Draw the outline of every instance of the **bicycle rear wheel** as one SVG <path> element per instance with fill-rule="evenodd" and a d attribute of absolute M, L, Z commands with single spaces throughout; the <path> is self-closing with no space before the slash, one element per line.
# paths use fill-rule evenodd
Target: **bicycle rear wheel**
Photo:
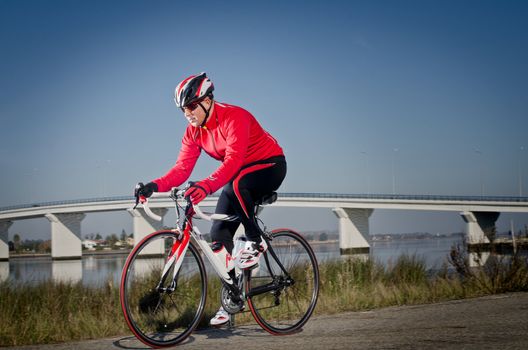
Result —
<path fill-rule="evenodd" d="M 298 331 L 309 319 L 316 305 L 319 291 L 319 272 L 315 254 L 305 239 L 296 232 L 286 229 L 273 231 L 272 246 L 277 258 L 276 260 L 269 248 L 260 259 L 258 271 L 247 272 L 245 289 L 248 303 L 251 313 L 259 325 L 268 332 L 275 335 L 284 335 Z M 282 263 L 286 273 L 281 268 L 278 262 Z"/>
<path fill-rule="evenodd" d="M 167 230 L 153 233 L 143 239 L 132 251 L 126 261 L 123 270 L 120 288 L 120 296 L 121 306 L 128 326 L 138 339 L 149 346 L 158 347 L 165 347 L 175 345 L 186 339 L 199 323 L 202 317 L 206 300 L 207 285 L 206 273 L 203 261 L 194 245 L 190 242 L 177 275 L 173 279 L 175 264 L 171 266 L 168 272 L 162 278 L 162 273 L 172 247 L 177 240 L 177 236 L 174 232 Z"/>

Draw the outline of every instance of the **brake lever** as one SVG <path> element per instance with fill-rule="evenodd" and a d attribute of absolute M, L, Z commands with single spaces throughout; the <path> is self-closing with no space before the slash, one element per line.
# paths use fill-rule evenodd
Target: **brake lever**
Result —
<path fill-rule="evenodd" d="M 139 203 L 143 203 L 142 204 L 146 202 L 147 201 L 145 197 L 140 195 L 138 195 L 137 197 L 136 195 L 136 199 L 135 206 L 134 205 L 133 209 L 136 209 L 139 204 Z"/>

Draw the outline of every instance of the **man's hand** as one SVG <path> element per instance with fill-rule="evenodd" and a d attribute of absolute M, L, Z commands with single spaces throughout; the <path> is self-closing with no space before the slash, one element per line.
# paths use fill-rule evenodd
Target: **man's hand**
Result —
<path fill-rule="evenodd" d="M 136 199 L 136 205 L 140 202 L 145 202 L 146 198 L 148 198 L 153 194 L 151 193 L 156 192 L 158 191 L 158 187 L 156 183 L 152 182 L 150 182 L 145 185 L 144 184 L 140 182 L 135 186 L 134 195 Z"/>
<path fill-rule="evenodd" d="M 193 205 L 197 205 L 199 203 L 204 199 L 210 194 L 209 186 L 203 182 L 192 182 L 189 184 L 191 184 L 189 188 L 185 191 L 184 197 L 190 200 Z"/>

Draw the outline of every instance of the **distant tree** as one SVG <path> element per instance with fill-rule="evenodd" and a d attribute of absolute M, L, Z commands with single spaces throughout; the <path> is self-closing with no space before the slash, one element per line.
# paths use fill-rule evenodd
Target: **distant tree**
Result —
<path fill-rule="evenodd" d="M 488 235 L 488 239 L 493 243 L 495 240 L 497 236 L 497 230 L 496 226 L 493 226 L 489 231 Z M 511 237 L 511 233 L 510 231 L 510 235 Z"/>
<path fill-rule="evenodd" d="M 126 231 L 123 229 L 122 230 L 120 238 L 122 241 L 125 241 L 127 237 Z"/>
<path fill-rule="evenodd" d="M 20 244 L 20 250 L 25 251 L 35 252 L 38 250 L 38 246 L 42 243 L 42 240 L 23 240 Z"/>
<path fill-rule="evenodd" d="M 328 239 L 328 234 L 326 232 L 322 232 L 319 236 L 319 241 L 327 241 Z"/>
<path fill-rule="evenodd" d="M 20 252 L 21 238 L 19 234 L 15 234 L 13 237 L 14 249 L 16 252 Z"/>
<path fill-rule="evenodd" d="M 47 240 L 40 243 L 37 249 L 38 252 L 49 253 L 51 252 L 51 240 Z"/>
<path fill-rule="evenodd" d="M 106 237 L 106 239 L 109 245 L 112 246 L 119 240 L 116 234 L 111 234 Z"/>
<path fill-rule="evenodd" d="M 96 240 L 101 240 L 102 238 L 102 237 L 98 232 L 95 237 Z"/>

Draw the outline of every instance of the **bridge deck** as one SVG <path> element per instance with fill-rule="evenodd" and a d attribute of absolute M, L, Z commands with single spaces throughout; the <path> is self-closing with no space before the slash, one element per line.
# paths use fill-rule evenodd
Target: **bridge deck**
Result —
<path fill-rule="evenodd" d="M 516 212 L 528 212 L 528 197 L 496 196 L 461 196 L 425 195 L 341 194 L 323 193 L 279 193 L 279 200 L 273 205 L 285 207 L 307 207 L 330 208 L 336 207 L 382 209 L 458 211 Z M 41 217 L 48 213 L 98 212 L 124 210 L 131 208 L 135 199 L 131 196 L 121 196 L 117 197 L 112 197 L 46 202 L 12 206 L 0 208 L 0 220 L 14 220 Z M 156 199 L 151 201 L 151 207 L 169 207 L 173 204 L 170 199 Z M 218 196 L 210 196 L 203 202 L 203 206 L 212 206 L 216 204 Z"/>

